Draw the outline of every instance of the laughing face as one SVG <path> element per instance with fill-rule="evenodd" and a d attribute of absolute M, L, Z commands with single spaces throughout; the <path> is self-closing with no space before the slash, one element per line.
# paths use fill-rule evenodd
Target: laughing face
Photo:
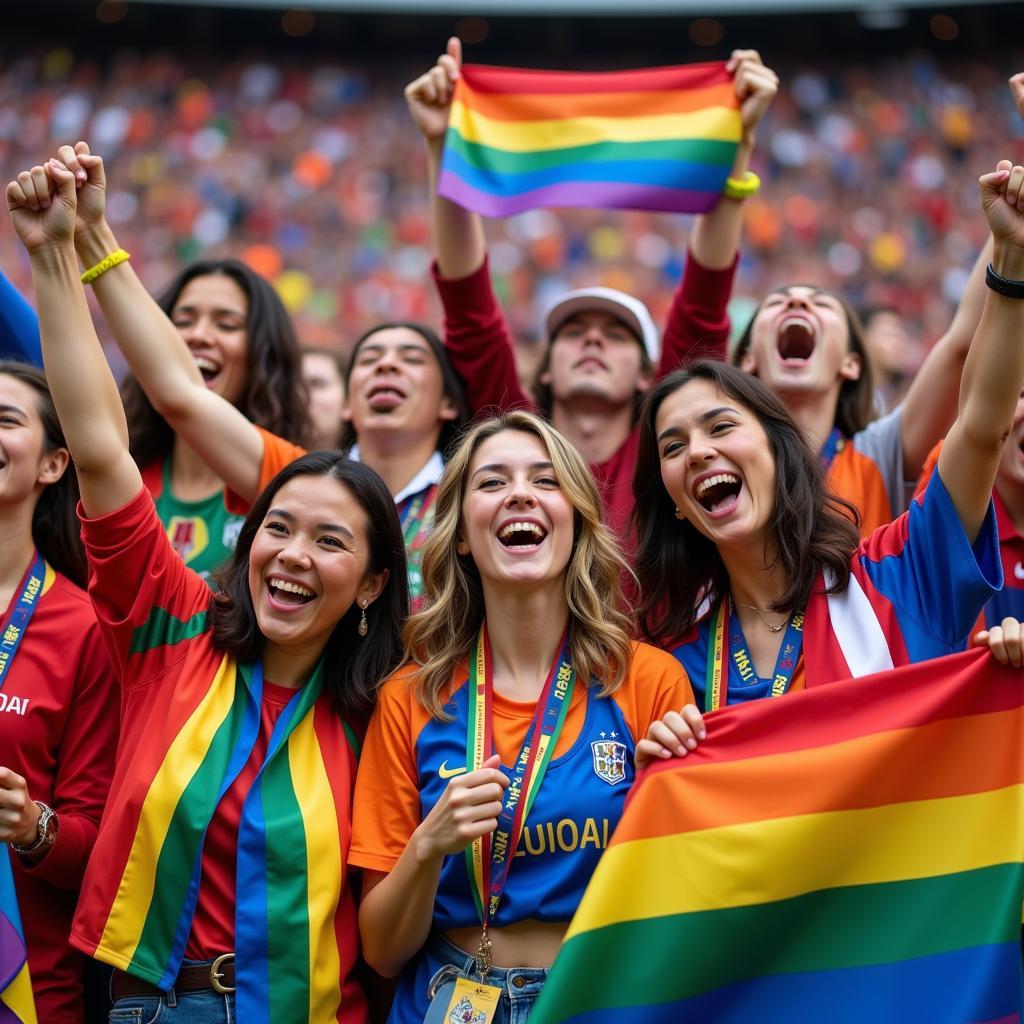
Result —
<path fill-rule="evenodd" d="M 839 300 L 826 292 L 807 286 L 792 286 L 769 294 L 759 308 L 752 325 L 750 345 L 739 364 L 743 370 L 756 376 L 777 394 L 794 396 L 838 392 L 844 380 L 857 380 L 861 372 L 860 356 L 849 350 L 849 330 L 845 312 Z"/>
<path fill-rule="evenodd" d="M 457 409 L 445 392 L 441 369 L 430 345 L 418 332 L 403 327 L 378 330 L 365 339 L 355 355 L 348 379 L 348 397 L 343 416 L 352 422 L 358 436 L 372 430 L 407 437 L 417 437 L 439 430 L 443 423 L 457 419 Z"/>
<path fill-rule="evenodd" d="M 0 374 L 0 507 L 18 505 L 38 495 L 44 487 L 57 481 L 68 466 L 69 457 L 67 450 L 62 448 L 46 451 L 44 426 L 39 414 L 37 393 L 31 386 L 7 374 Z"/>
<path fill-rule="evenodd" d="M 221 273 L 196 276 L 188 281 L 178 296 L 171 314 L 172 321 L 187 344 L 207 387 L 233 404 L 240 402 L 246 389 L 248 336 L 248 298 L 234 279 Z"/>
<path fill-rule="evenodd" d="M 752 410 L 719 390 L 712 381 L 695 378 L 665 398 L 658 411 L 655 425 L 663 484 L 682 516 L 719 547 L 762 543 L 774 510 L 775 464 L 765 430 Z"/>
<path fill-rule="evenodd" d="M 484 582 L 533 586 L 563 578 L 573 547 L 574 510 L 562 490 L 546 447 L 538 436 L 517 430 L 505 430 L 483 441 L 472 456 L 463 504 L 458 553 L 471 556 Z"/>
<path fill-rule="evenodd" d="M 365 513 L 348 488 L 330 476 L 303 475 L 292 478 L 280 488 L 254 538 L 249 559 L 248 581 L 257 621 L 270 646 L 289 654 L 300 655 L 323 650 L 336 624 L 356 602 L 375 600 L 386 582 L 386 574 L 371 574 L 369 531 Z"/>

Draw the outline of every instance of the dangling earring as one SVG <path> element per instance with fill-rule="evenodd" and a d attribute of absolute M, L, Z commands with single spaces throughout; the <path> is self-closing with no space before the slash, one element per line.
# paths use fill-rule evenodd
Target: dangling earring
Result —
<path fill-rule="evenodd" d="M 361 637 L 365 637 L 368 632 L 368 627 L 366 611 L 368 604 L 368 600 L 364 598 L 361 603 L 362 612 L 358 626 L 358 635 Z"/>
<path fill-rule="evenodd" d="M 674 514 L 676 519 L 680 521 L 684 521 L 685 517 L 679 510 L 678 506 L 675 506 Z"/>

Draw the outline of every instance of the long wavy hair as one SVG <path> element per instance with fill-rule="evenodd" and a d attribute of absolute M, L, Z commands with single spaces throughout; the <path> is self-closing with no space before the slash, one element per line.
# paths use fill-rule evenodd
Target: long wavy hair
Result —
<path fill-rule="evenodd" d="M 326 476 L 338 481 L 350 492 L 366 515 L 371 572 L 390 572 L 382 593 L 367 611 L 368 635 L 357 636 L 361 611 L 354 603 L 334 627 L 324 652 L 324 687 L 340 714 L 364 717 L 372 708 L 379 685 L 402 661 L 401 627 L 409 608 L 405 547 L 393 499 L 379 476 L 373 470 L 334 451 L 312 452 L 290 463 L 271 480 L 253 504 L 240 531 L 232 557 L 213 577 L 218 588 L 209 609 L 215 646 L 245 663 L 261 659 L 266 641 L 258 625 L 247 575 L 253 541 L 278 491 L 291 480 L 303 476 Z"/>
<path fill-rule="evenodd" d="M 240 261 L 229 259 L 194 262 L 183 270 L 157 299 L 158 306 L 170 317 L 185 286 L 198 276 L 223 275 L 234 281 L 247 297 L 248 306 L 246 319 L 247 341 L 245 391 L 236 405 L 243 414 L 255 424 L 296 444 L 305 445 L 309 439 L 308 400 L 301 373 L 300 351 L 293 323 L 286 309 L 271 284 Z M 139 466 L 144 467 L 169 456 L 176 436 L 168 423 L 157 412 L 134 376 L 129 374 L 122 383 L 121 394 L 128 425 L 131 454 Z"/>
<path fill-rule="evenodd" d="M 621 575 L 629 571 L 613 536 L 601 520 L 601 501 L 593 477 L 576 449 L 539 416 L 523 411 L 512 411 L 474 426 L 449 459 L 436 497 L 434 529 L 423 550 L 424 605 L 407 621 L 403 634 L 406 656 L 420 667 L 414 676 L 417 697 L 433 717 L 445 720 L 444 693 L 458 667 L 468 656 L 486 615 L 482 583 L 473 558 L 456 552 L 472 457 L 483 442 L 504 431 L 515 431 L 536 436 L 547 449 L 559 484 L 574 510 L 574 537 L 564 583 L 569 612 L 569 631 L 573 664 L 580 679 L 599 681 L 601 696 L 613 692 L 625 677 L 631 658 L 630 619 L 621 609 Z"/>
<path fill-rule="evenodd" d="M 874 379 L 866 342 L 863 324 L 855 311 L 842 297 L 829 290 L 810 285 L 788 285 L 771 290 L 768 294 L 784 293 L 793 287 L 811 287 L 816 294 L 823 293 L 836 300 L 842 308 L 846 322 L 848 351 L 858 355 L 860 360 L 860 374 L 857 380 L 844 380 L 841 385 L 835 415 L 834 424 L 846 437 L 851 438 L 870 424 L 877 416 Z M 732 356 L 732 364 L 738 367 L 751 344 L 753 325 L 765 300 L 761 301 L 739 339 Z"/>
<path fill-rule="evenodd" d="M 705 603 L 713 607 L 730 588 L 728 573 L 715 544 L 689 522 L 676 519 L 675 506 L 662 481 L 656 426 L 658 412 L 665 399 L 694 380 L 708 380 L 725 396 L 754 413 L 765 432 L 775 466 L 773 513 L 767 528 L 770 552 L 791 583 L 771 608 L 784 613 L 805 607 L 824 570 L 831 576 L 830 594 L 844 591 L 849 583 L 851 557 L 859 544 L 859 514 L 853 505 L 829 492 L 820 458 L 811 448 L 775 394 L 753 376 L 717 360 L 700 360 L 685 370 L 676 371 L 659 381 L 649 393 L 641 418 L 637 465 L 633 486 L 635 501 L 633 523 L 638 541 L 636 571 L 642 596 L 638 614 L 642 633 L 655 644 L 679 640 L 692 630 Z"/>
<path fill-rule="evenodd" d="M 34 544 L 47 562 L 55 569 L 84 589 L 87 581 L 86 559 L 80 536 L 81 526 L 77 514 L 79 495 L 77 478 L 70 461 L 60 479 L 43 488 L 33 513 L 32 532 Z M 44 452 L 68 448 L 44 373 L 34 366 L 13 360 L 0 360 L 0 374 L 8 376 L 28 386 L 35 392 L 37 412 L 42 423 Z"/>
<path fill-rule="evenodd" d="M 418 335 L 426 342 L 436 361 L 442 378 L 443 393 L 455 406 L 457 414 L 454 420 L 442 422 L 437 447 L 446 460 L 457 444 L 470 418 L 461 382 L 450 362 L 443 343 L 436 333 L 427 326 L 413 322 L 382 322 L 369 329 L 358 338 L 350 354 L 344 379 L 347 394 L 351 376 L 361 347 L 374 335 L 384 330 L 407 329 Z M 340 447 L 347 452 L 358 439 L 356 429 L 351 420 L 343 421 Z"/>

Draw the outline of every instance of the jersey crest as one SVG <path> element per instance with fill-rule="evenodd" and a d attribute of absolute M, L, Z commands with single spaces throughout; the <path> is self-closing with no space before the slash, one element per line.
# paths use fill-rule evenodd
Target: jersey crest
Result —
<path fill-rule="evenodd" d="M 626 770 L 627 748 L 624 743 L 611 739 L 603 739 L 591 743 L 594 773 L 601 779 L 610 785 L 615 785 L 625 780 Z M 611 736 L 615 736 L 614 731 Z"/>

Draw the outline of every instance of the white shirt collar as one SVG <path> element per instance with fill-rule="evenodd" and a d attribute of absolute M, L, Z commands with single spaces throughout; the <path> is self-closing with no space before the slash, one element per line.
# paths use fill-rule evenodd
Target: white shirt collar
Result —
<path fill-rule="evenodd" d="M 435 451 L 414 477 L 398 494 L 394 495 L 395 505 L 399 504 L 407 498 L 412 496 L 439 482 L 443 474 L 444 468 L 444 462 L 439 451 Z M 352 445 L 347 456 L 355 461 L 361 461 L 358 443 Z"/>

